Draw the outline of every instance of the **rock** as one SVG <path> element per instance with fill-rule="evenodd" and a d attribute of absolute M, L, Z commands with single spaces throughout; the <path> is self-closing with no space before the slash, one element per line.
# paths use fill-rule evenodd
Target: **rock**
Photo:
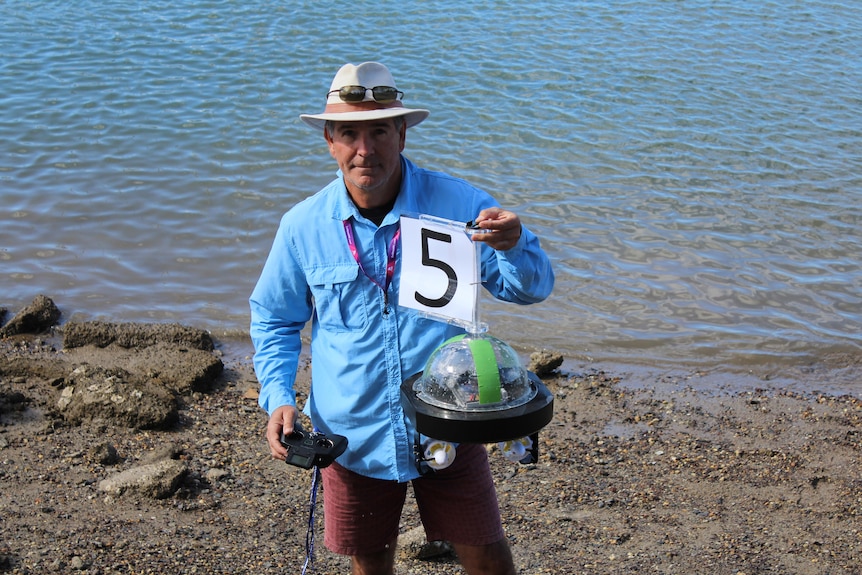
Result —
<path fill-rule="evenodd" d="M 560 353 L 550 352 L 544 350 L 539 352 L 535 352 L 531 354 L 528 370 L 534 373 L 541 378 L 548 377 L 554 374 L 563 362 L 563 357 Z"/>
<path fill-rule="evenodd" d="M 142 375 L 177 395 L 186 395 L 194 391 L 208 391 L 224 369 L 223 361 L 211 353 L 215 345 L 206 331 L 175 324 L 148 324 L 91 322 L 77 323 L 69 322 L 64 328 L 64 347 L 69 357 L 82 354 L 103 358 L 102 365 L 107 365 L 110 361 L 121 363 L 128 371 Z"/>
<path fill-rule="evenodd" d="M 33 335 L 21 334 L 0 340 L 0 379 L 23 382 L 39 378 L 58 390 L 59 394 L 28 398 L 34 409 L 56 408 L 55 414 L 74 425 L 90 422 L 139 429 L 164 429 L 178 420 L 179 397 L 212 390 L 224 370 L 224 364 L 214 351 L 214 343 L 207 331 L 178 325 L 90 322 L 70 322 L 63 327 L 64 342 L 62 352 L 43 340 L 30 341 L 22 339 Z M 40 295 L 24 317 L 52 315 L 37 311 L 52 308 L 54 303 Z M 15 397 L 2 395 L 0 399 L 0 412 L 9 412 L 19 406 L 28 407 Z"/>
<path fill-rule="evenodd" d="M 178 460 L 167 459 L 127 470 L 104 480 L 99 483 L 99 489 L 111 495 L 118 496 L 128 493 L 134 493 L 146 497 L 157 499 L 164 499 L 171 496 L 178 488 L 188 472 L 187 466 Z"/>
<path fill-rule="evenodd" d="M 52 300 L 44 295 L 39 295 L 34 298 L 33 302 L 18 313 L 4 326 L 0 330 L 0 338 L 26 333 L 39 334 L 47 331 L 59 321 L 61 313 Z"/>
<path fill-rule="evenodd" d="M 87 363 L 101 366 L 107 369 L 120 368 L 155 386 L 163 388 L 176 395 L 187 395 L 196 391 L 205 392 L 211 390 L 215 382 L 224 370 L 223 362 L 211 352 L 163 343 L 159 343 L 142 349 L 126 349 L 113 344 L 103 348 L 90 345 L 65 350 L 63 356 L 71 363 Z"/>
<path fill-rule="evenodd" d="M 221 480 L 229 476 L 230 476 L 230 472 L 224 469 L 218 468 L 212 468 L 207 470 L 205 474 L 205 479 L 210 483 L 216 483 Z"/>
<path fill-rule="evenodd" d="M 179 459 L 183 452 L 182 447 L 172 442 L 168 442 L 154 448 L 153 451 L 146 455 L 144 459 L 144 463 L 155 463 L 167 459 Z"/>
<path fill-rule="evenodd" d="M 176 324 L 110 323 L 103 322 L 69 322 L 64 327 L 64 347 L 68 349 L 89 345 L 104 347 L 114 344 L 124 348 L 144 348 L 162 343 L 184 346 L 206 351 L 213 351 L 214 344 L 210 334 L 204 330 Z"/>
<path fill-rule="evenodd" d="M 121 459 L 115 447 L 111 443 L 105 442 L 93 446 L 90 448 L 88 453 L 90 460 L 103 465 L 113 465 L 119 462 Z"/>
<path fill-rule="evenodd" d="M 27 352 L 17 355 L 0 353 L 0 377 L 5 376 L 12 378 L 19 378 L 23 381 L 32 378 L 41 379 L 53 384 L 57 381 L 62 381 L 68 370 L 68 364 L 62 359 L 55 357 L 50 357 L 45 354 L 36 353 L 31 356 Z"/>
<path fill-rule="evenodd" d="M 185 395 L 197 391 L 209 391 L 224 369 L 223 362 L 210 352 L 198 349 L 180 348 L 174 345 L 159 343 L 138 351 L 128 357 L 126 364 L 130 370 L 148 376 L 156 384 L 178 395 Z"/>
<path fill-rule="evenodd" d="M 25 395 L 20 392 L 14 391 L 10 392 L 0 391 L 0 414 L 11 412 L 21 412 L 25 410 L 30 400 Z"/>
<path fill-rule="evenodd" d="M 427 541 L 424 528 L 420 526 L 412 529 L 402 534 L 398 538 L 397 550 L 402 559 L 419 559 L 424 560 L 437 559 L 446 556 L 454 555 L 454 550 L 450 543 L 443 541 Z"/>
<path fill-rule="evenodd" d="M 84 365 L 72 371 L 67 380 L 68 384 L 62 391 L 57 404 L 57 409 L 65 420 L 73 424 L 96 421 L 108 421 L 116 425 L 141 429 L 163 429 L 174 423 L 178 419 L 177 400 L 170 392 L 138 378 L 121 368 L 107 368 Z"/>

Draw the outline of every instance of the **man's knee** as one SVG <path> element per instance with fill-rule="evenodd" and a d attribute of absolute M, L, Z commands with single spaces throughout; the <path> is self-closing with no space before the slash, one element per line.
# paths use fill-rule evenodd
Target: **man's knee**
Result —
<path fill-rule="evenodd" d="M 392 541 L 385 550 L 376 553 L 357 555 L 351 556 L 352 575 L 394 575 L 394 563 L 396 542 Z"/>
<path fill-rule="evenodd" d="M 499 541 L 488 545 L 474 546 L 453 544 L 462 565 L 469 575 L 517 575 L 508 542 L 504 538 Z"/>

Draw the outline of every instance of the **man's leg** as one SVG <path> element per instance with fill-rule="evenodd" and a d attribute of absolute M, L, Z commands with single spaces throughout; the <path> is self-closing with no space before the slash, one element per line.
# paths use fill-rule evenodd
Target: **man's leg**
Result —
<path fill-rule="evenodd" d="M 323 480 L 324 524 L 324 543 L 332 552 L 351 556 L 352 574 L 357 575 L 393 575 L 395 551 L 401 514 L 407 491 L 407 484 L 363 477 L 334 463 L 321 470 Z"/>
<path fill-rule="evenodd" d="M 510 549 L 506 540 L 502 540 L 488 545 L 476 546 L 457 544 L 453 544 L 461 564 L 469 575 L 516 575 L 516 573 Z"/>
<path fill-rule="evenodd" d="M 383 551 L 377 553 L 360 555 L 355 555 L 351 557 L 352 575 L 394 575 L 394 562 L 395 556 L 396 542 L 394 539 L 389 546 Z"/>
<path fill-rule="evenodd" d="M 452 466 L 413 481 L 413 488 L 428 540 L 445 540 L 452 544 L 468 575 L 514 575 L 515 571 L 510 550 L 502 526 L 498 502 L 488 461 L 486 449 L 483 445 L 462 444 L 457 447 L 455 459 Z"/>

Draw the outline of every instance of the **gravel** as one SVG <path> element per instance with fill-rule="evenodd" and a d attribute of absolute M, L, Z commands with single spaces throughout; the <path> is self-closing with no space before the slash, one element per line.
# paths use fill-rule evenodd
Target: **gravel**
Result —
<path fill-rule="evenodd" d="M 557 373 L 545 381 L 555 396 L 555 418 L 540 434 L 541 454 L 538 464 L 514 465 L 489 447 L 504 522 L 518 568 L 522 574 L 668 573 L 846 575 L 862 573 L 862 404 L 853 396 L 803 395 L 783 390 L 709 393 L 694 390 L 683 380 L 633 388 L 616 375 L 588 370 L 582 373 Z M 311 473 L 271 459 L 263 438 L 265 416 L 256 403 L 256 382 L 246 350 L 223 356 L 224 370 L 210 389 L 179 395 L 177 421 L 165 429 L 140 429 L 92 419 L 73 424 L 58 416 L 55 405 L 62 391 L 41 371 L 3 370 L 22 355 L 60 357 L 49 344 L 0 341 L 0 368 L 0 572 L 16 574 L 70 573 L 91 574 L 300 574 L 304 559 Z M 164 460 L 176 461 L 183 472 L 167 494 L 104 491 L 100 484 L 123 473 Z M 416 544 L 405 545 L 396 565 L 398 574 L 450 574 L 463 572 L 445 545 L 434 559 L 420 559 Z M 318 509 L 315 573 L 349 573 L 348 559 L 328 553 L 322 544 L 322 509 Z M 402 532 L 415 538 L 420 524 L 411 498 L 403 515 Z M 308 383 L 308 365 L 302 368 L 298 385 L 302 399 Z"/>

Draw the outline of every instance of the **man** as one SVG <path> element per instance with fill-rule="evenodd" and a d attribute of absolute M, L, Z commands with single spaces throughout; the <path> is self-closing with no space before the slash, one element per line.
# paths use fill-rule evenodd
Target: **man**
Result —
<path fill-rule="evenodd" d="M 259 280 L 250 299 L 255 370 L 261 383 L 260 404 L 270 416 L 265 434 L 274 458 L 285 459 L 286 451 L 279 441 L 280 433 L 291 434 L 298 416 L 293 386 L 301 347 L 300 330 L 312 320 L 312 385 L 304 411 L 321 432 L 347 436 L 348 450 L 323 471 L 325 545 L 336 553 L 351 555 L 352 573 L 392 575 L 399 521 L 410 480 L 429 540 L 449 540 L 469 575 L 516 573 L 504 533 L 485 449 L 477 445 L 459 445 L 452 466 L 421 477 L 413 453 L 415 429 L 402 410 L 400 384 L 421 370 L 434 348 L 463 329 L 426 318 L 412 309 L 398 308 L 400 272 L 399 215 L 426 214 L 456 221 L 474 220 L 486 232 L 472 237 L 481 244 L 482 284 L 498 299 L 526 305 L 548 297 L 555 282 L 551 266 L 535 235 L 522 225 L 517 215 L 501 208 L 491 196 L 451 176 L 418 168 L 403 155 L 407 129 L 426 119 L 428 110 L 405 108 L 389 70 L 379 62 L 342 66 L 331 83 L 323 114 L 301 115 L 302 121 L 321 131 L 339 168 L 338 177 L 318 193 L 297 204 L 284 216 Z"/>

